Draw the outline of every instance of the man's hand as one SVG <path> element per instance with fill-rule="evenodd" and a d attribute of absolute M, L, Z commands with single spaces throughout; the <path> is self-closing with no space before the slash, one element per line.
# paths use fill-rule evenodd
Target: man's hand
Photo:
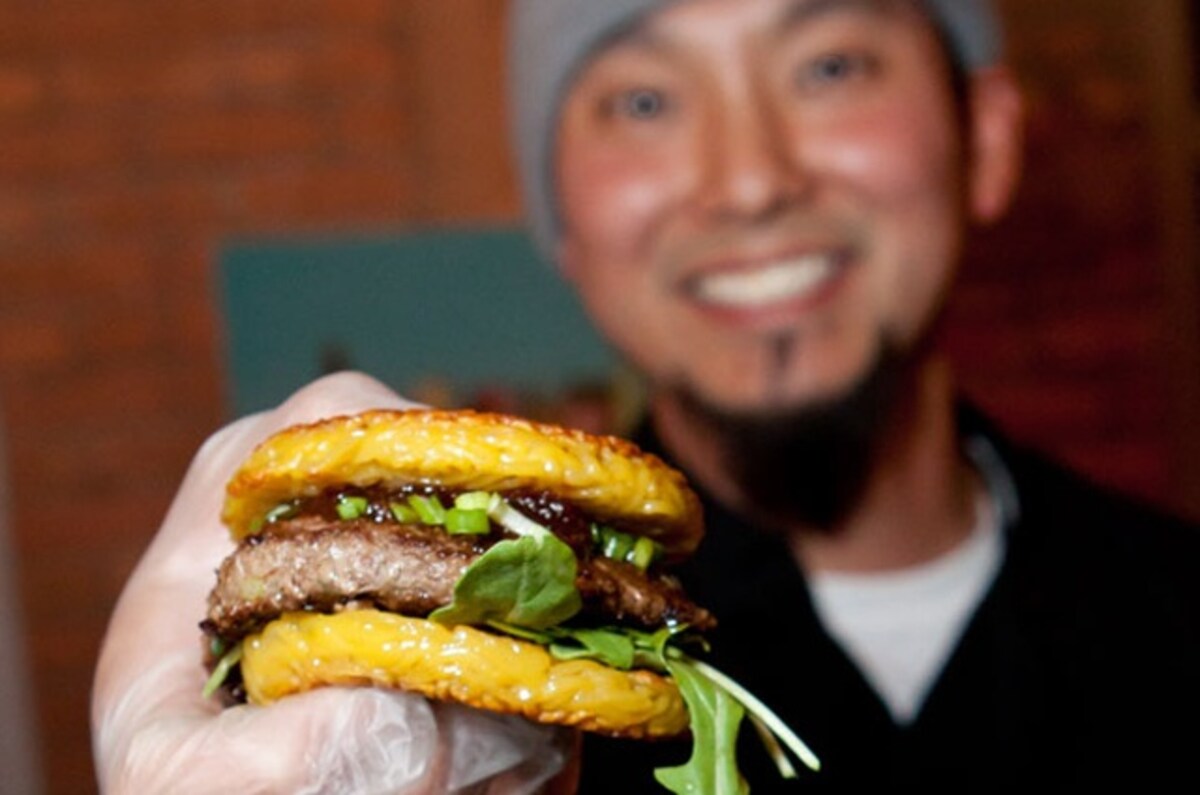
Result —
<path fill-rule="evenodd" d="M 198 626 L 220 562 L 234 546 L 219 519 L 226 481 L 252 448 L 270 434 L 290 425 L 373 408 L 413 407 L 379 383 L 362 375 L 340 374 L 312 383 L 274 411 L 244 418 L 212 436 L 197 454 L 160 530 L 124 588 L 104 641 L 93 691 L 92 720 L 97 773 L 103 790 L 109 793 L 435 793 L 465 790 L 509 793 L 534 792 L 568 763 L 574 739 L 570 733 L 456 706 L 433 705 L 419 697 L 373 689 L 325 689 L 290 697 L 270 707 L 240 706 L 222 710 L 215 700 L 203 698 L 202 641 Z M 558 786 L 568 790 L 572 783 L 560 776 Z"/>

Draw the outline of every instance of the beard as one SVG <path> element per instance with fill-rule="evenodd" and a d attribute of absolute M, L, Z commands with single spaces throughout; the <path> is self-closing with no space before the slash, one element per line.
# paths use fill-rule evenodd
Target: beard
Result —
<path fill-rule="evenodd" d="M 715 436 L 725 469 L 730 474 L 755 517 L 773 526 L 789 527 L 798 525 L 822 532 L 833 533 L 860 499 L 896 415 L 905 384 L 914 369 L 910 358 L 885 339 L 880 342 L 875 360 L 866 374 L 842 394 L 805 406 L 754 411 L 738 411 L 712 405 L 694 391 L 683 386 L 674 390 L 684 412 Z"/>

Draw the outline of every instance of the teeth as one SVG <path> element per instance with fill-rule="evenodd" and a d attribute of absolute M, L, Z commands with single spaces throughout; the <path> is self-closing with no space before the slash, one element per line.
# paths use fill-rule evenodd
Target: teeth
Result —
<path fill-rule="evenodd" d="M 766 304 L 800 297 L 812 291 L 824 281 L 834 270 L 833 258 L 825 255 L 813 255 L 790 260 L 778 262 L 765 267 L 747 271 L 725 272 L 706 276 L 697 283 L 697 294 L 706 301 L 739 307 Z"/>

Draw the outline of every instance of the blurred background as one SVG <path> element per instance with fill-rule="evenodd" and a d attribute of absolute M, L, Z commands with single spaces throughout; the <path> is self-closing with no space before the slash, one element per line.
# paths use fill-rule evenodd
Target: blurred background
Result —
<path fill-rule="evenodd" d="M 419 231 L 417 262 L 436 269 L 443 231 L 503 235 L 515 267 L 549 276 L 510 236 L 519 208 L 509 161 L 501 91 L 504 0 L 176 0 L 0 1 L 0 415 L 7 484 L 0 483 L 0 625 L 0 707 L 4 792 L 86 793 L 95 790 L 86 718 L 91 672 L 108 615 L 126 575 L 154 531 L 195 448 L 217 426 L 267 393 L 247 393 L 251 374 L 276 371 L 265 347 L 268 308 L 228 294 L 239 273 L 274 272 L 287 310 L 287 263 L 305 261 L 309 281 L 346 268 L 412 268 L 409 234 Z M 1030 98 L 1028 169 L 1016 212 L 976 241 L 949 317 L 949 340 L 968 392 L 1015 434 L 1108 483 L 1200 516 L 1200 325 L 1197 191 L 1200 187 L 1198 45 L 1186 0 L 1002 0 L 1012 57 Z M 436 369 L 403 386 L 435 401 L 520 409 L 604 426 L 620 422 L 626 382 L 597 352 L 597 373 L 572 374 L 572 383 L 504 384 L 485 373 L 465 387 Z M 279 365 L 279 387 L 348 363 L 378 369 L 348 341 L 324 337 L 306 341 L 299 371 Z M 355 293 L 386 292 L 363 282 L 332 299 L 356 316 Z M 428 343 L 410 335 L 390 342 L 398 357 Z M 297 304 L 298 329 L 313 315 Z"/>

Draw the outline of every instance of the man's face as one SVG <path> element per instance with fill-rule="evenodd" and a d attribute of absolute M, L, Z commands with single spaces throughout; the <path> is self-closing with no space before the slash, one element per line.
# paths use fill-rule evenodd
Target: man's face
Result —
<path fill-rule="evenodd" d="M 903 351 L 918 344 L 940 309 L 958 258 L 971 187 L 961 117 L 955 106 L 947 61 L 929 21 L 906 0 L 691 0 L 667 7 L 610 45 L 587 64 L 565 98 L 558 135 L 556 168 L 564 266 L 598 325 L 661 389 L 684 389 L 721 410 L 757 412 L 790 409 L 838 397 L 866 376 L 885 343 Z"/>

